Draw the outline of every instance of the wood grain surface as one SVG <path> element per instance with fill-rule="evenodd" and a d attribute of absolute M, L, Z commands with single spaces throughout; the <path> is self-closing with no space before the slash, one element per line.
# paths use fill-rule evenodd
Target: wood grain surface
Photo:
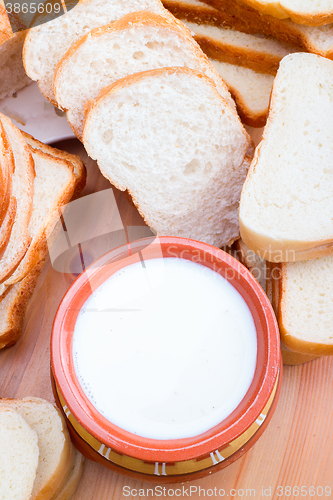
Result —
<path fill-rule="evenodd" d="M 328 486 L 333 490 L 333 357 L 325 357 L 296 367 L 284 367 L 281 395 L 276 411 L 265 433 L 248 453 L 236 462 L 223 470 L 204 479 L 182 484 L 164 486 L 159 489 L 152 483 L 132 480 L 117 474 L 89 460 L 85 463 L 84 474 L 73 500 L 114 500 L 140 498 L 208 498 L 299 498 L 333 498 L 333 493 L 328 494 Z M 38 396 L 54 402 L 50 380 L 50 337 L 53 319 L 62 297 L 75 278 L 74 274 L 57 272 L 48 261 L 39 280 L 38 285 L 27 312 L 24 334 L 16 346 L 0 351 L 0 397 L 11 397 Z M 95 163 L 88 159 L 80 143 L 72 140 L 58 146 L 80 154 L 88 167 L 88 181 L 83 195 L 110 188 L 109 182 L 102 177 Z M 124 226 L 144 226 L 143 221 L 137 211 L 121 192 L 114 191 Z"/>

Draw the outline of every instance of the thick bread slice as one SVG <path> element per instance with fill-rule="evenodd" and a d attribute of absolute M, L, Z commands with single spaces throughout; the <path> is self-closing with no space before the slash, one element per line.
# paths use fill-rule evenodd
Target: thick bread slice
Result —
<path fill-rule="evenodd" d="M 34 182 L 33 209 L 29 225 L 29 234 L 31 238 L 31 242 L 26 253 L 16 269 L 4 283 L 7 286 L 15 283 L 23 279 L 40 261 L 46 257 L 48 251 L 47 244 L 47 240 L 59 218 L 59 212 L 60 208 L 71 200 L 74 190 L 76 182 L 72 164 L 65 160 L 59 159 L 55 157 L 29 146 L 34 160 L 36 176 Z"/>
<path fill-rule="evenodd" d="M 72 154 L 47 145 L 41 142 L 34 138 L 30 135 L 22 131 L 22 134 L 26 142 L 31 148 L 35 149 L 52 156 L 55 158 L 58 158 L 71 164 L 76 180 L 76 182 L 72 198 L 73 199 L 77 198 L 85 186 L 86 182 L 87 172 L 82 160 L 78 155 Z"/>
<path fill-rule="evenodd" d="M 109 24 L 131 12 L 146 10 L 159 14 L 163 14 L 165 10 L 159 0 L 81 0 L 78 4 L 64 15 L 45 23 L 30 30 L 26 38 L 23 51 L 24 66 L 29 77 L 37 81 L 41 91 L 52 103 L 56 104 L 53 88 L 54 75 L 57 64 L 75 41 L 94 28 Z"/>
<path fill-rule="evenodd" d="M 270 279 L 273 292 L 273 306 L 276 312 L 279 325 L 282 344 L 289 350 L 314 357 L 324 355 L 333 354 L 333 315 L 332 311 L 333 269 L 333 256 L 327 256 L 306 261 L 283 263 L 271 265 L 271 272 Z"/>
<path fill-rule="evenodd" d="M 295 23 L 304 24 L 310 26 L 319 26 L 328 24 L 333 22 L 333 4 L 332 0 L 306 0 L 240 0 L 244 3 L 264 14 L 268 14 L 279 19 L 292 19 Z"/>
<path fill-rule="evenodd" d="M 0 281 L 3 281 L 13 270 L 18 264 L 26 252 L 31 239 L 28 228 L 32 211 L 33 184 L 35 175 L 34 168 L 34 163 L 28 147 L 23 138 L 18 128 L 13 125 L 10 119 L 0 113 L 0 118 L 5 131 L 14 156 L 14 162 L 15 166 L 12 178 L 12 195 L 16 201 L 16 214 L 9 240 L 5 248 L 0 255 Z"/>
<path fill-rule="evenodd" d="M 176 20 L 173 16 L 160 16 L 145 12 L 140 12 L 128 15 L 111 25 L 93 30 L 74 44 L 57 66 L 54 86 L 57 103 L 62 109 L 67 110 L 67 118 L 76 135 L 82 137 L 84 118 L 84 106 L 88 100 L 96 98 L 101 90 L 105 87 L 124 77 L 138 72 L 156 68 L 182 66 L 189 67 L 197 70 L 213 79 L 220 94 L 233 106 L 234 104 L 225 85 L 219 75 L 193 40 L 190 33 L 181 22 Z M 84 69 L 84 77 L 81 76 Z"/>
<path fill-rule="evenodd" d="M 253 275 L 265 292 L 266 290 L 266 261 L 250 250 L 245 245 L 241 238 L 234 242 L 233 247 L 236 255 L 235 256 Z"/>
<path fill-rule="evenodd" d="M 27 423 L 23 417 L 12 408 L 7 406 L 0 406 L 0 413 L 0 500 L 30 500 L 37 468 L 39 452 L 37 434 Z"/>
<path fill-rule="evenodd" d="M 8 137 L 0 121 L 0 251 L 8 241 L 10 233 L 11 225 L 13 222 L 13 217 L 9 218 L 7 214 L 10 209 L 9 207 L 13 204 L 14 200 L 12 196 L 12 176 L 14 168 L 14 160 L 12 151 L 8 139 Z M 8 222 L 4 223 L 6 219 Z M 15 201 L 15 207 L 16 205 L 16 199 Z"/>
<path fill-rule="evenodd" d="M 148 225 L 160 235 L 168 234 L 182 236 L 204 241 L 219 247 L 232 241 L 238 236 L 237 216 L 240 190 L 246 176 L 245 155 L 252 142 L 236 114 L 218 93 L 212 80 L 190 68 L 165 68 L 140 73 L 123 79 L 103 90 L 98 99 L 90 104 L 84 128 L 83 141 L 89 155 L 97 160 L 102 173 L 120 190 L 128 190 Z"/>
<path fill-rule="evenodd" d="M 44 261 L 42 261 L 21 281 L 7 288 L 4 293 L 0 296 L 0 349 L 14 345 L 18 340 L 21 335 L 23 328 L 25 314 L 29 301 L 32 296 L 44 263 Z"/>
<path fill-rule="evenodd" d="M 333 127 L 333 62 L 317 55 L 301 53 L 287 56 L 282 62 L 273 86 L 269 116 L 262 140 L 258 147 L 242 192 L 240 207 L 240 221 L 241 235 L 245 244 L 263 258 L 272 262 L 283 262 L 308 259 L 329 254 L 333 246 L 333 224 L 332 219 L 333 197 L 333 137 L 331 131 Z"/>
<path fill-rule="evenodd" d="M 75 456 L 72 467 L 67 478 L 65 483 L 59 494 L 51 500 L 70 500 L 75 493 L 79 485 L 83 472 L 85 458 L 81 453 L 75 450 Z"/>
<path fill-rule="evenodd" d="M 200 24 L 184 21 L 187 26 L 193 33 L 194 38 L 209 57 L 215 59 L 233 64 L 241 65 L 260 72 L 275 75 L 280 63 L 281 59 L 290 53 L 299 51 L 299 49 L 289 44 L 285 44 L 275 39 L 266 37 L 262 35 L 247 34 L 230 28 L 213 26 L 206 24 Z"/>
<path fill-rule="evenodd" d="M 93 30 L 73 45 L 66 55 L 60 62 L 56 71 L 54 87 L 58 104 L 62 109 L 67 110 L 67 118 L 76 135 L 81 139 L 83 130 L 84 114 L 84 106 L 88 100 L 96 98 L 103 88 L 126 76 L 142 71 L 164 67 L 186 66 L 195 69 L 213 79 L 220 94 L 234 107 L 234 104 L 227 89 L 219 75 L 193 40 L 190 33 L 181 22 L 176 20 L 173 16 L 160 16 L 145 12 L 140 12 L 128 15 L 111 25 Z M 84 67 L 84 78 L 81 76 Z"/>
<path fill-rule="evenodd" d="M 211 59 L 211 62 L 214 66 L 227 86 L 236 103 L 238 112 L 242 120 L 242 122 L 251 127 L 263 127 L 266 122 L 268 114 L 270 98 L 274 77 L 268 74 L 259 73 L 247 68 Z"/>
<path fill-rule="evenodd" d="M 39 398 L 30 397 L 21 399 L 6 399 L 0 400 L 0 407 L 3 405 L 9 406 L 17 411 L 37 434 L 38 438 L 39 456 L 37 472 L 31 495 L 31 500 L 49 500 L 54 494 L 58 490 L 59 484 L 69 473 L 72 465 L 71 459 L 71 443 L 65 422 L 59 411 L 49 402 Z"/>
<path fill-rule="evenodd" d="M 313 27 L 297 24 L 289 19 L 281 20 L 269 15 L 259 12 L 245 4 L 232 0 L 202 0 L 202 1 L 219 10 L 224 15 L 229 15 L 228 26 L 249 33 L 256 33 L 260 32 L 266 35 L 271 35 L 285 42 L 294 44 L 299 46 L 306 50 L 329 58 L 333 58 L 333 24 L 329 24 L 325 26 Z"/>

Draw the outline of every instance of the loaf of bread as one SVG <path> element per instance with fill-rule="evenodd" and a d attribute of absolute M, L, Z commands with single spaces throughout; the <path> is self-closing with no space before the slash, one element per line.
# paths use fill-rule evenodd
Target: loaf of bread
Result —
<path fill-rule="evenodd" d="M 109 24 L 129 13 L 142 10 L 147 10 L 154 13 L 162 14 L 166 11 L 159 0 L 80 0 L 78 4 L 64 15 L 29 30 L 24 44 L 23 55 L 24 66 L 29 77 L 38 82 L 39 88 L 46 98 L 56 105 L 56 101 L 53 90 L 54 74 L 58 63 L 70 48 L 72 44 L 86 33 L 97 27 Z"/>
<path fill-rule="evenodd" d="M 262 140 L 257 149 L 242 191 L 239 216 L 242 239 L 248 247 L 262 257 L 272 262 L 283 262 L 303 260 L 331 254 L 333 241 L 332 205 L 333 199 L 333 140 L 331 132 L 333 128 L 333 88 L 331 83 L 333 76 L 333 62 L 329 60 L 313 54 L 300 53 L 290 55 L 283 59 L 273 86 L 269 116 Z"/>
<path fill-rule="evenodd" d="M 113 24 L 93 30 L 75 43 L 60 62 L 55 75 L 54 90 L 57 102 L 62 109 L 67 111 L 67 118 L 74 132 L 78 137 L 82 138 L 84 115 L 84 106 L 88 100 L 96 98 L 103 88 L 126 76 L 145 70 L 171 66 L 186 66 L 197 70 L 213 79 L 221 96 L 225 98 L 232 107 L 234 104 L 218 73 L 210 63 L 192 38 L 190 33 L 183 24 L 169 14 L 162 16 L 146 12 L 140 12 L 129 14 Z"/>
<path fill-rule="evenodd" d="M 84 126 L 83 141 L 88 154 L 97 161 L 102 173 L 120 190 L 128 190 L 146 222 L 157 234 L 189 237 L 219 246 L 231 242 L 238 237 L 238 203 L 241 187 L 246 176 L 248 161 L 246 155 L 252 141 L 242 126 L 236 113 L 218 93 L 214 84 L 208 77 L 188 68 L 165 68 L 140 73 L 123 79 L 103 90 L 97 99 L 90 104 Z"/>

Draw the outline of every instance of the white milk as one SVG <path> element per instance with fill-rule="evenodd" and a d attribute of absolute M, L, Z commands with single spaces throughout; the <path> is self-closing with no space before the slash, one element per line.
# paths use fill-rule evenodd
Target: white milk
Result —
<path fill-rule="evenodd" d="M 257 351 L 256 332 L 251 312 L 242 297 L 228 281 L 207 267 L 184 259 L 172 258 L 161 258 L 133 264 L 116 273 L 103 283 L 85 303 L 78 316 L 74 332 L 73 351 L 76 374 L 85 393 L 96 409 L 112 423 L 139 436 L 156 439 L 172 439 L 196 436 L 215 426 L 228 416 L 239 404 L 248 390 L 254 375 Z"/>

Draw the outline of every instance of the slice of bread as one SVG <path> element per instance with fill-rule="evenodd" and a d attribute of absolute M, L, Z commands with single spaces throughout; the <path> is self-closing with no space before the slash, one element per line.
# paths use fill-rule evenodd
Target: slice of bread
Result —
<path fill-rule="evenodd" d="M 230 105 L 234 105 L 227 89 L 217 72 L 193 40 L 190 33 L 181 22 L 170 16 L 160 16 L 145 12 L 139 12 L 128 15 L 111 25 L 93 30 L 74 44 L 58 65 L 55 77 L 54 87 L 56 99 L 60 107 L 67 111 L 67 118 L 74 132 L 78 137 L 82 138 L 84 118 L 84 106 L 88 100 L 96 98 L 103 88 L 126 76 L 142 71 L 164 67 L 186 66 L 195 69 L 213 79 L 221 96 L 227 100 Z M 82 77 L 82 68 L 84 68 L 84 77 Z"/>
<path fill-rule="evenodd" d="M 237 239 L 233 245 L 235 259 L 236 257 L 252 274 L 262 287 L 265 292 L 266 290 L 266 261 L 250 250 L 245 245 L 241 238 Z"/>
<path fill-rule="evenodd" d="M 75 450 L 75 456 L 72 467 L 62 488 L 58 495 L 51 500 L 70 500 L 75 493 L 79 485 L 83 472 L 85 458 L 81 453 Z"/>
<path fill-rule="evenodd" d="M 17 91 L 29 84 L 31 81 L 24 70 L 22 56 L 23 43 L 25 38 L 26 32 L 21 32 L 13 33 L 6 11 L 3 5 L 0 5 L 0 72 L 1 76 L 0 83 L 0 99 L 11 96 Z"/>
<path fill-rule="evenodd" d="M 189 68 L 165 68 L 140 73 L 120 80 L 102 91 L 97 100 L 90 103 L 84 128 L 83 141 L 88 154 L 97 161 L 103 174 L 120 190 L 128 190 L 134 202 L 150 227 L 161 236 L 165 234 L 187 237 L 207 242 L 219 247 L 232 241 L 238 237 L 238 207 L 240 190 L 246 175 L 246 154 L 251 142 L 237 115 L 218 93 L 211 79 Z"/>
<path fill-rule="evenodd" d="M 266 122 L 269 108 L 270 96 L 274 80 L 274 77 L 268 74 L 260 73 L 245 67 L 233 64 L 225 63 L 211 59 L 211 62 L 214 66 L 227 86 L 236 103 L 238 112 L 242 120 L 242 122 L 251 127 L 263 127 Z"/>
<path fill-rule="evenodd" d="M 328 24 L 333 22 L 333 5 L 331 0 L 318 0 L 314 2 L 313 0 L 240 0 L 244 3 L 265 14 L 268 14 L 279 19 L 290 19 L 299 24 L 304 24 L 308 26 L 319 26 Z"/>
<path fill-rule="evenodd" d="M 34 167 L 34 163 L 28 147 L 21 134 L 20 130 L 12 124 L 11 120 L 0 113 L 0 119 L 8 138 L 14 158 L 14 171 L 12 177 L 12 195 L 16 201 L 16 212 L 15 219 L 12 226 L 10 237 L 6 246 L 0 255 L 0 280 L 2 283 L 18 264 L 26 252 L 31 240 L 28 229 L 32 210 L 33 185 L 35 176 Z"/>
<path fill-rule="evenodd" d="M 272 300 L 273 306 L 276 313 L 279 325 L 282 344 L 289 350 L 313 357 L 324 355 L 333 354 L 333 316 L 332 312 L 333 256 L 327 256 L 306 261 L 272 264 L 269 281 L 273 291 Z"/>
<path fill-rule="evenodd" d="M 242 31 L 255 34 L 259 32 L 269 36 L 274 36 L 280 40 L 285 42 L 294 44 L 299 46 L 306 50 L 329 58 L 333 58 L 333 24 L 329 24 L 325 26 L 313 27 L 297 24 L 289 19 L 281 20 L 267 14 L 258 11 L 243 3 L 233 0 L 201 0 L 204 2 L 217 9 L 224 15 L 229 16 L 228 25 Z"/>
<path fill-rule="evenodd" d="M 39 453 L 37 433 L 27 424 L 24 418 L 11 407 L 0 405 L 0 412 L 0 500 L 30 500 L 37 469 Z"/>
<path fill-rule="evenodd" d="M 333 76 L 333 62 L 329 60 L 313 54 L 300 53 L 287 56 L 282 62 L 273 86 L 269 116 L 262 140 L 257 149 L 242 191 L 239 216 L 242 239 L 248 247 L 262 257 L 272 262 L 283 262 L 308 259 L 330 254 L 333 246 L 333 224 L 332 220 L 333 190 L 333 140 L 331 132 L 333 128 L 333 88 L 331 83 Z"/>
<path fill-rule="evenodd" d="M 247 67 L 254 70 L 275 75 L 280 63 L 281 59 L 290 53 L 300 51 L 292 45 L 283 43 L 273 38 L 262 35 L 248 34 L 224 26 L 218 27 L 205 24 L 200 24 L 192 22 L 184 21 L 187 26 L 193 33 L 194 38 L 199 44 L 204 52 L 211 58 L 230 63 Z"/>
<path fill-rule="evenodd" d="M 0 349 L 14 345 L 18 340 L 22 333 L 25 314 L 28 304 L 33 294 L 39 276 L 42 270 L 45 261 L 42 261 L 21 281 L 6 288 L 5 292 L 0 297 Z"/>
<path fill-rule="evenodd" d="M 23 56 L 24 65 L 28 76 L 37 82 L 41 91 L 53 104 L 57 105 L 53 91 L 53 81 L 57 64 L 75 41 L 94 28 L 109 24 L 131 12 L 146 10 L 159 14 L 163 14 L 165 10 L 159 0 L 81 0 L 78 4 L 64 15 L 45 23 L 30 30 L 24 43 Z"/>
<path fill-rule="evenodd" d="M 71 200 L 74 190 L 76 182 L 76 178 L 73 172 L 73 165 L 66 160 L 62 160 L 29 146 L 34 162 L 36 175 L 34 182 L 33 207 L 29 225 L 29 233 L 31 242 L 23 258 L 13 273 L 5 280 L 4 285 L 10 285 L 16 283 L 21 280 L 42 260 L 48 255 L 47 240 L 59 218 L 59 214 L 60 208 Z"/>
<path fill-rule="evenodd" d="M 12 150 L 8 140 L 8 137 L 0 121 L 0 252 L 8 241 L 15 214 L 11 212 L 14 208 L 16 211 L 16 201 L 12 194 L 12 176 L 14 168 L 14 160 Z"/>
<path fill-rule="evenodd" d="M 38 437 L 39 456 L 36 476 L 31 494 L 30 500 L 49 500 L 57 491 L 60 483 L 69 473 L 72 465 L 71 458 L 71 443 L 65 422 L 59 411 L 49 402 L 39 398 L 30 397 L 21 399 L 4 399 L 0 400 L 0 409 L 2 405 L 10 407 L 21 415 L 30 427 L 34 430 Z"/>

